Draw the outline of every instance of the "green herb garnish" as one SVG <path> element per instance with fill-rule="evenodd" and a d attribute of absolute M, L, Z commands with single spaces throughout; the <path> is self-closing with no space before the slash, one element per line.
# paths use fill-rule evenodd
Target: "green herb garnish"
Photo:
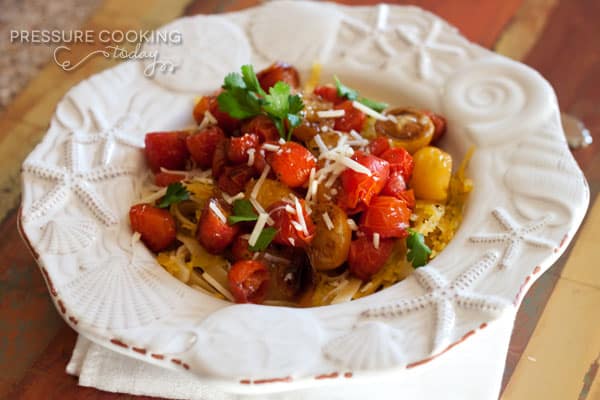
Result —
<path fill-rule="evenodd" d="M 378 112 L 381 112 L 387 108 L 389 104 L 382 102 L 378 102 L 364 97 L 360 97 L 358 91 L 357 91 L 342 84 L 338 77 L 334 75 L 334 79 L 337 91 L 338 96 L 345 98 L 349 100 L 355 100 L 372 109 Z"/>
<path fill-rule="evenodd" d="M 240 222 L 253 221 L 257 221 L 258 217 L 250 201 L 245 199 L 238 199 L 233 202 L 233 214 L 228 217 L 228 221 L 230 225 Z"/>
<path fill-rule="evenodd" d="M 185 187 L 181 182 L 176 182 L 169 185 L 165 194 L 160 201 L 157 206 L 160 208 L 166 208 L 173 204 L 177 203 L 181 201 L 189 199 L 190 195 L 189 191 Z"/>
<path fill-rule="evenodd" d="M 272 227 L 265 227 L 261 232 L 254 246 L 249 246 L 249 249 L 254 252 L 259 252 L 265 250 L 269 245 L 276 235 L 278 231 Z"/>
<path fill-rule="evenodd" d="M 291 94 L 289 84 L 282 82 L 278 82 L 270 89 L 268 95 L 261 87 L 257 77 L 251 65 L 245 65 L 241 67 L 242 74 L 231 73 L 226 76 L 222 86 L 224 90 L 218 97 L 219 109 L 227 113 L 234 118 L 243 119 L 263 114 L 272 119 L 283 139 L 290 140 L 293 129 L 301 123 L 300 111 L 305 107 L 300 96 Z"/>
<path fill-rule="evenodd" d="M 406 240 L 408 250 L 407 254 L 407 258 L 412 264 L 414 268 L 417 268 L 426 265 L 429 259 L 429 255 L 431 254 L 431 250 L 425 243 L 423 234 L 417 232 L 412 229 L 408 229 L 409 235 Z"/>

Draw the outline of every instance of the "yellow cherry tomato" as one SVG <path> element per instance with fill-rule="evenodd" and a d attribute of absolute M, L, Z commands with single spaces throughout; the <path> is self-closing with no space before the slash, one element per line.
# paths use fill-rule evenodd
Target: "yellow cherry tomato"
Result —
<path fill-rule="evenodd" d="M 405 108 L 400 108 L 386 112 L 386 115 L 391 115 L 394 119 L 382 121 L 382 120 L 375 122 L 375 129 L 377 134 L 389 137 L 392 147 L 402 147 L 412 154 L 429 144 L 432 140 L 435 129 L 433 122 L 427 114 L 421 111 Z"/>
<path fill-rule="evenodd" d="M 448 191 L 452 170 L 452 156 L 436 147 L 426 146 L 417 151 L 413 156 L 414 166 L 411 183 L 416 198 L 436 202 L 446 202 L 448 195 Z"/>

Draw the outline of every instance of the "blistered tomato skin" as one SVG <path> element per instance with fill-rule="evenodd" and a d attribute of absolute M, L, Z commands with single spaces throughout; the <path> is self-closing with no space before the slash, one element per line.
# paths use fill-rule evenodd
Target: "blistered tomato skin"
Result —
<path fill-rule="evenodd" d="M 267 161 L 270 165 L 280 181 L 292 188 L 299 187 L 307 183 L 309 178 L 311 169 L 316 167 L 317 160 L 308 149 L 296 142 L 287 142 L 281 146 L 278 151 L 267 153 Z"/>
<path fill-rule="evenodd" d="M 158 186 L 162 187 L 166 187 L 173 183 L 179 182 L 183 180 L 185 176 L 181 174 L 177 174 L 166 172 L 160 172 L 155 175 L 155 184 Z"/>
<path fill-rule="evenodd" d="M 152 171 L 156 173 L 162 168 L 177 170 L 183 170 L 189 157 L 189 152 L 186 145 L 186 138 L 189 132 L 183 131 L 172 131 L 170 132 L 154 132 L 146 134 L 145 139 L 145 153 L 147 161 Z"/>
<path fill-rule="evenodd" d="M 382 195 L 398 197 L 407 189 L 407 184 L 401 172 L 395 171 L 396 172 L 391 172 L 389 177 L 384 188 L 383 189 L 380 194 Z"/>
<path fill-rule="evenodd" d="M 394 239 L 380 239 L 378 248 L 375 248 L 372 238 L 366 236 L 362 236 L 355 240 L 350 244 L 350 248 L 348 256 L 348 264 L 350 273 L 362 280 L 367 281 L 375 274 L 380 271 L 391 254 L 393 249 L 394 243 Z"/>
<path fill-rule="evenodd" d="M 277 141 L 279 138 L 279 133 L 273 121 L 268 117 L 264 115 L 258 115 L 243 123 L 240 130 L 244 134 L 248 133 L 257 135 L 260 139 L 261 142 L 272 141 Z"/>
<path fill-rule="evenodd" d="M 352 101 L 347 100 L 335 105 L 334 109 L 341 110 L 345 110 L 345 116 L 335 119 L 335 123 L 334 128 L 339 131 L 348 132 L 352 130 L 359 132 L 361 131 L 363 127 L 366 120 L 366 115 L 361 111 L 355 108 Z"/>
<path fill-rule="evenodd" d="M 348 168 L 341 175 L 341 179 L 344 195 L 342 204 L 347 211 L 355 209 L 361 205 L 359 204 L 369 205 L 372 198 L 380 193 L 386 184 L 389 175 L 390 167 L 388 162 L 376 156 L 359 151 L 354 154 L 352 159 L 371 170 L 371 176 Z"/>
<path fill-rule="evenodd" d="M 360 230 L 370 235 L 377 233 L 382 238 L 403 238 L 407 236 L 407 229 L 409 225 L 411 212 L 406 202 L 395 197 L 387 196 L 376 196 L 371 202 L 368 208 L 362 215 L 360 221 Z"/>
<path fill-rule="evenodd" d="M 300 84 L 299 72 L 291 65 L 281 62 L 276 62 L 265 69 L 257 73 L 257 77 L 261 86 L 265 92 L 268 92 L 270 88 L 280 81 L 287 83 L 292 88 L 298 88 Z"/>
<path fill-rule="evenodd" d="M 338 104 L 344 101 L 344 98 L 340 97 L 337 92 L 337 88 L 331 85 L 324 85 L 315 87 L 313 93 L 321 98 L 326 101 L 330 102 L 334 104 Z"/>
<path fill-rule="evenodd" d="M 226 220 L 222 221 L 210 207 L 211 203 L 220 209 L 226 219 L 229 214 L 229 212 L 223 208 L 215 198 L 211 198 L 202 212 L 198 223 L 196 236 L 200 244 L 211 254 L 221 254 L 233 241 L 239 231 L 239 225 L 229 225 Z"/>
<path fill-rule="evenodd" d="M 224 192 L 232 196 L 244 191 L 244 189 L 247 183 L 255 174 L 255 169 L 244 164 L 231 167 L 228 166 L 224 167 L 223 171 L 217 181 L 217 187 Z"/>
<path fill-rule="evenodd" d="M 191 157 L 199 168 L 206 169 L 211 167 L 213 155 L 218 144 L 225 139 L 225 135 L 222 129 L 216 126 L 209 127 L 197 133 L 190 135 L 186 138 L 186 145 Z"/>
<path fill-rule="evenodd" d="M 390 148 L 389 140 L 385 137 L 382 136 L 378 136 L 370 142 L 368 146 L 368 151 L 372 154 L 379 157 L 387 150 Z"/>
<path fill-rule="evenodd" d="M 176 240 L 176 226 L 174 218 L 167 210 L 158 208 L 148 204 L 138 204 L 131 207 L 129 214 L 131 226 L 134 232 L 139 232 L 142 240 L 149 249 L 155 252 L 161 251 L 169 247 Z"/>
<path fill-rule="evenodd" d="M 302 213 L 306 226 L 306 233 L 302 230 L 296 229 L 299 223 L 299 219 L 295 214 L 291 213 L 286 210 L 286 205 L 295 209 L 295 204 L 284 201 L 279 201 L 272 204 L 267 210 L 274 222 L 273 226 L 278 232 L 273 241 L 275 243 L 288 246 L 304 248 L 311 243 L 315 235 L 316 229 L 311 217 L 307 212 L 304 204 L 304 200 L 299 200 L 302 208 Z"/>
<path fill-rule="evenodd" d="M 414 168 L 414 163 L 413 158 L 408 151 L 402 148 L 392 148 L 387 150 L 380 155 L 381 158 L 389 162 L 390 166 L 390 172 L 400 172 L 405 181 L 405 182 L 409 182 Z"/>
<path fill-rule="evenodd" d="M 259 137 L 257 135 L 247 133 L 239 137 L 231 137 L 227 143 L 227 157 L 229 161 L 235 164 L 247 163 L 249 157 L 248 150 L 253 149 L 256 151 L 260 141 Z"/>
<path fill-rule="evenodd" d="M 269 284 L 269 273 L 264 263 L 257 260 L 242 260 L 234 263 L 228 273 L 228 278 L 230 289 L 236 303 L 252 303 L 259 304 L 263 302 L 266 296 Z"/>
<path fill-rule="evenodd" d="M 449 154 L 436 147 L 428 146 L 418 151 L 414 154 L 414 160 L 415 164 L 411 182 L 411 187 L 413 188 L 416 198 L 436 202 L 445 202 L 447 199 L 452 170 L 452 159 Z"/>

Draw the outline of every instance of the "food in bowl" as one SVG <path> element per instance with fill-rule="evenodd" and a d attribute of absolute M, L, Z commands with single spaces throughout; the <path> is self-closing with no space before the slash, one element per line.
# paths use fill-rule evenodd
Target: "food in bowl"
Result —
<path fill-rule="evenodd" d="M 449 243 L 460 223 L 464 204 L 473 183 L 463 175 L 467 159 L 452 173 L 453 157 L 435 145 L 446 132 L 446 119 L 430 111 L 413 108 L 388 109 L 388 104 L 365 98 L 334 76 L 334 85 L 318 85 L 320 68 L 316 65 L 307 85 L 301 89 L 299 74 L 294 67 L 284 63 L 275 63 L 257 74 L 251 65 L 242 66 L 241 73 L 228 74 L 219 93 L 199 98 L 192 112 L 198 125 L 194 130 L 148 133 L 145 138 L 145 155 L 151 171 L 145 197 L 129 211 L 131 226 L 165 269 L 179 280 L 210 295 L 236 302 L 291 306 L 319 306 L 347 301 L 367 295 L 400 281 L 434 257 Z"/>

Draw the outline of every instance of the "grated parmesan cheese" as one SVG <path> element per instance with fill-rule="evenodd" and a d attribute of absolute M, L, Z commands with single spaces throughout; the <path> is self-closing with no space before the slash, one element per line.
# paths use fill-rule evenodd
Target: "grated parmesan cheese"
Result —
<path fill-rule="evenodd" d="M 383 121 L 388 120 L 388 117 L 380 113 L 379 113 L 357 101 L 353 101 L 352 103 L 354 108 L 377 120 L 381 120 Z"/>
<path fill-rule="evenodd" d="M 248 158 L 247 166 L 251 166 L 254 164 L 255 160 L 255 154 L 256 150 L 253 148 L 251 148 L 247 150 Z"/>
<path fill-rule="evenodd" d="M 380 234 L 378 233 L 374 233 L 373 236 L 373 245 L 375 249 L 379 249 L 380 243 Z"/>
<path fill-rule="evenodd" d="M 209 203 L 209 207 L 213 212 L 219 219 L 223 224 L 227 223 L 227 221 L 226 217 L 218 206 L 219 205 L 216 205 L 214 201 L 210 201 Z"/>
<path fill-rule="evenodd" d="M 246 196 L 245 195 L 243 192 L 240 192 L 233 196 L 228 195 L 226 192 L 223 192 L 221 193 L 223 198 L 228 204 L 232 204 L 234 201 L 242 199 Z"/>
<path fill-rule="evenodd" d="M 262 149 L 269 151 L 278 152 L 276 151 L 280 150 L 280 146 L 269 143 L 265 143 L 262 145 Z"/>
<path fill-rule="evenodd" d="M 343 117 L 345 114 L 345 110 L 341 109 L 339 110 L 335 110 L 317 111 L 317 116 L 320 118 L 336 118 Z"/>
<path fill-rule="evenodd" d="M 308 236 L 308 231 L 306 223 L 304 217 L 302 207 L 297 197 L 294 196 L 294 199 L 298 221 L 302 227 L 302 230 L 305 235 Z"/>
<path fill-rule="evenodd" d="M 271 167 L 267 164 L 253 188 L 250 195 L 251 199 L 256 199 L 261 187 L 262 186 L 270 171 Z"/>
<path fill-rule="evenodd" d="M 328 229 L 328 230 L 332 230 L 334 227 L 334 225 L 328 213 L 326 212 L 322 214 L 323 219 Z"/>
<path fill-rule="evenodd" d="M 349 218 L 350 219 L 347 219 L 348 226 L 349 226 L 351 230 L 356 231 L 358 230 L 358 226 L 357 226 L 355 221 L 354 220 Z"/>
<path fill-rule="evenodd" d="M 248 241 L 248 242 L 250 246 L 254 246 L 266 224 L 269 217 L 268 214 L 264 213 L 259 213 L 259 215 L 256 223 Z"/>

